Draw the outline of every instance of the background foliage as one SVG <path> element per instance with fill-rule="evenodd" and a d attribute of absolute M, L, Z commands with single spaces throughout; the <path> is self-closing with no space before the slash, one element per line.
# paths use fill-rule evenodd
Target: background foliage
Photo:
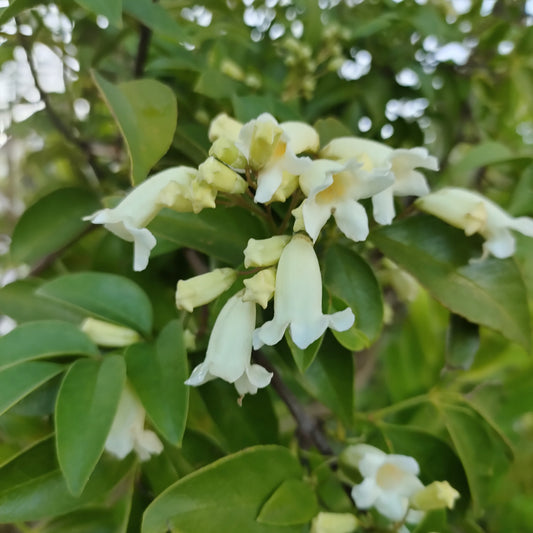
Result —
<path fill-rule="evenodd" d="M 416 531 L 517 532 L 532 530 L 533 400 L 530 305 L 533 293 L 533 245 L 520 236 L 515 258 L 468 264 L 469 259 L 480 255 L 480 241 L 425 215 L 409 216 L 409 206 L 392 226 L 373 228 L 369 241 L 354 246 L 336 237 L 318 242 L 329 309 L 353 308 L 358 320 L 350 332 L 330 334 L 304 352 L 286 343 L 264 351 L 283 379 L 283 386 L 260 391 L 238 405 L 233 387 L 217 380 L 192 391 L 183 384 L 190 368 L 201 360 L 219 301 L 206 313 L 186 318 L 173 306 L 176 281 L 198 273 L 198 256 L 204 267 L 240 266 L 247 239 L 269 236 L 263 220 L 238 207 L 188 214 L 163 211 L 149 226 L 159 240 L 147 272 L 131 271 L 131 245 L 80 219 L 155 172 L 176 165 L 196 166 L 207 158 L 209 121 L 223 111 L 244 122 L 267 110 L 279 120 L 303 120 L 317 127 L 323 145 L 336 136 L 358 134 L 400 147 L 425 146 L 439 158 L 441 170 L 428 177 L 432 187 L 456 185 L 481 191 L 516 216 L 533 215 L 533 8 L 530 1 L 348 1 L 205 1 L 198 5 L 178 0 L 84 0 L 49 3 L 13 0 L 0 11 L 0 144 L 1 273 L 0 313 L 5 315 L 0 348 L 0 521 L 20 531 L 60 532 L 137 532 L 153 533 L 167 531 L 306 531 L 317 510 L 354 511 L 345 486 L 358 480 L 342 464 L 332 470 L 322 453 L 338 455 L 348 443 L 365 441 L 390 452 L 412 455 L 420 462 L 423 482 L 446 478 L 462 495 L 453 513 L 431 513 Z M 138 392 L 151 423 L 165 442 L 164 452 L 145 463 L 102 455 L 103 445 L 126 374 Z M 77 328 L 88 315 L 135 329 L 144 339 L 123 351 L 101 351 Z M 424 288 L 406 294 L 407 280 L 383 262 L 384 255 L 413 276 Z M 197 343 L 187 362 L 183 326 L 197 330 Z"/>

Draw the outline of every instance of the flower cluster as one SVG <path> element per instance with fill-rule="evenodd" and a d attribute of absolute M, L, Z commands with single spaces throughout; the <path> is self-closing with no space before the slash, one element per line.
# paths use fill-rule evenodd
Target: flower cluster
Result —
<path fill-rule="evenodd" d="M 134 270 L 145 269 L 156 239 L 146 226 L 164 208 L 193 213 L 222 204 L 243 205 L 271 216 L 270 204 L 291 199 L 286 217 L 281 220 L 275 236 L 260 240 L 251 238 L 244 252 L 244 273 L 228 268 L 219 268 L 205 274 L 177 282 L 176 306 L 188 312 L 213 300 L 229 289 L 233 291 L 217 318 L 209 341 L 205 360 L 194 369 L 186 383 L 197 386 L 217 376 L 234 384 L 239 394 L 253 393 L 269 384 L 272 374 L 251 361 L 252 350 L 278 343 L 287 331 L 296 346 L 303 350 L 322 336 L 328 327 L 342 332 L 352 327 L 355 317 L 350 308 L 326 315 L 322 308 L 322 279 L 314 245 L 331 216 L 340 231 L 351 241 L 365 241 L 369 232 L 369 220 L 361 201 L 370 198 L 374 220 L 380 224 L 390 224 L 396 215 L 394 196 L 418 196 L 418 207 L 464 229 L 468 235 L 477 232 L 485 237 L 484 253 L 506 258 L 514 252 L 514 240 L 510 228 L 533 236 L 533 220 L 525 217 L 514 219 L 484 197 L 466 190 L 450 188 L 431 194 L 425 177 L 419 169 L 438 170 L 438 162 L 425 148 L 393 149 L 381 143 L 355 137 L 334 138 L 322 148 L 317 130 L 302 122 L 279 122 L 267 112 L 244 124 L 224 114 L 217 116 L 210 125 L 209 138 L 212 143 L 208 157 L 197 169 L 183 166 L 168 169 L 153 176 L 134 189 L 116 207 L 103 209 L 86 218 L 94 223 L 101 224 L 120 237 L 134 243 Z M 273 297 L 274 317 L 256 328 L 256 305 L 266 308 Z M 287 231 L 292 215 L 294 222 L 292 231 Z"/>
<path fill-rule="evenodd" d="M 417 524 L 422 519 L 427 511 L 454 507 L 455 501 L 461 495 L 446 481 L 435 481 L 425 487 L 418 477 L 420 470 L 418 463 L 413 457 L 395 454 L 388 454 L 368 444 L 358 444 L 347 448 L 341 455 L 341 460 L 356 467 L 364 479 L 352 488 L 351 495 L 358 509 L 363 510 L 374 508 L 384 517 L 399 524 Z M 407 528 L 402 525 L 399 531 L 408 532 Z"/>

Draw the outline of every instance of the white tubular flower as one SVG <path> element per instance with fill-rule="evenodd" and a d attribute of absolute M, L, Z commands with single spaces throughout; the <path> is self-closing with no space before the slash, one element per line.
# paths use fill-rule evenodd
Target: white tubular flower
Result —
<path fill-rule="evenodd" d="M 310 533 L 352 533 L 357 530 L 358 520 L 354 515 L 349 513 L 339 513 L 321 512 L 313 519 Z"/>
<path fill-rule="evenodd" d="M 254 332 L 254 348 L 258 349 L 265 344 L 273 345 L 280 341 L 285 331 L 289 326 L 292 340 L 299 348 L 304 349 L 320 337 L 325 331 L 329 327 L 338 331 L 345 331 L 353 325 L 355 318 L 351 309 L 347 308 L 343 311 L 328 315 L 322 314 L 322 282 L 318 260 L 309 238 L 298 233 L 284 249 L 281 255 L 277 269 L 275 294 L 274 299 L 274 318 L 270 321 L 265 323 Z"/>
<path fill-rule="evenodd" d="M 446 481 L 435 481 L 414 494 L 410 500 L 411 505 L 416 509 L 423 511 L 428 511 L 447 508 L 453 509 L 456 499 L 460 498 L 460 493 L 456 490 Z"/>
<path fill-rule="evenodd" d="M 300 175 L 310 163 L 310 158 L 297 158 L 296 153 L 316 150 L 318 143 L 318 135 L 314 129 L 305 123 L 293 122 L 279 124 L 271 114 L 264 113 L 257 118 L 245 124 L 240 131 L 237 146 L 247 158 L 250 165 L 257 173 L 257 188 L 254 201 L 264 203 L 271 201 L 275 193 L 282 185 L 284 172 L 296 176 Z"/>
<path fill-rule="evenodd" d="M 447 187 L 417 200 L 416 205 L 422 210 L 436 216 L 451 225 L 464 230 L 466 235 L 477 233 L 481 234 L 485 239 L 482 258 L 492 255 L 498 258 L 505 258 L 513 255 L 516 248 L 515 239 L 510 230 L 514 230 L 533 238 L 533 218 L 523 217 L 514 218 L 497 205 L 479 193 L 460 188 Z"/>
<path fill-rule="evenodd" d="M 395 215 L 393 196 L 422 196 L 430 192 L 425 177 L 415 168 L 423 168 L 431 170 L 438 170 L 438 160 L 434 156 L 430 156 L 427 149 L 421 147 L 409 149 L 393 149 L 379 142 L 353 137 L 343 137 L 332 140 L 320 153 L 321 157 L 345 160 L 353 157 L 363 163 L 365 170 L 389 171 L 394 179 L 394 183 L 387 189 L 373 196 L 373 214 L 376 221 L 381 224 L 390 224 Z"/>
<path fill-rule="evenodd" d="M 198 212 L 205 207 L 215 208 L 216 191 L 207 185 L 199 183 L 195 180 L 197 172 L 194 168 L 180 166 L 171 168 L 154 175 L 136 187 L 115 207 L 100 210 L 84 218 L 95 224 L 103 224 L 105 228 L 124 240 L 134 243 L 134 271 L 144 270 L 147 266 L 151 249 L 156 245 L 156 239 L 146 226 L 158 213 L 162 208 L 167 207 L 182 212 Z"/>
<path fill-rule="evenodd" d="M 185 383 L 193 386 L 197 386 L 217 377 L 234 384 L 241 397 L 247 393 L 255 394 L 259 388 L 265 388 L 270 382 L 273 374 L 257 364 L 251 364 L 252 339 L 253 331 L 255 326 L 256 308 L 254 303 L 243 301 L 244 291 L 240 291 L 228 300 L 216 319 L 208 344 L 205 360 L 193 370 L 190 377 Z"/>
<path fill-rule="evenodd" d="M 246 268 L 253 267 L 261 267 L 274 265 L 278 262 L 282 252 L 291 239 L 291 237 L 287 235 L 281 235 L 263 239 L 249 239 L 246 249 L 244 251 L 244 265 Z"/>
<path fill-rule="evenodd" d="M 90 317 L 88 317 L 81 323 L 81 329 L 92 341 L 101 346 L 108 347 L 121 347 L 130 345 L 141 340 L 141 337 L 138 332 L 129 328 Z"/>
<path fill-rule="evenodd" d="M 125 458 L 133 449 L 137 454 L 142 462 L 149 459 L 151 455 L 158 454 L 163 450 L 163 445 L 155 433 L 149 430 L 144 429 L 145 416 L 146 412 L 140 401 L 135 393 L 127 383 L 122 392 L 115 417 L 112 426 L 105 443 L 105 449 L 120 459 Z"/>
<path fill-rule="evenodd" d="M 244 279 L 245 291 L 243 297 L 243 301 L 250 301 L 258 304 L 265 309 L 268 305 L 268 303 L 274 295 L 276 274 L 276 268 L 269 268 L 259 272 L 250 278 L 245 280 Z"/>
<path fill-rule="evenodd" d="M 190 313 L 196 307 L 207 304 L 231 287 L 235 280 L 237 275 L 235 270 L 231 268 L 219 268 L 204 274 L 193 277 L 186 280 L 179 280 L 177 284 L 176 297 L 176 305 L 178 309 L 184 309 Z"/>
<path fill-rule="evenodd" d="M 353 487 L 351 494 L 356 506 L 360 509 L 368 509 L 374 506 L 379 513 L 393 521 L 398 521 L 407 516 L 407 522 L 416 523 L 423 517 L 423 512 L 409 510 L 410 504 L 409 500 L 412 495 L 424 488 L 422 482 L 418 479 L 419 465 L 415 459 L 406 455 L 387 454 L 372 446 L 364 444 L 351 446 L 347 453 L 354 462 L 364 478 L 363 482 Z"/>
<path fill-rule="evenodd" d="M 211 122 L 208 133 L 208 139 L 212 142 L 220 138 L 225 138 L 231 141 L 236 141 L 239 135 L 239 133 L 242 127 L 242 123 L 230 117 L 226 113 L 221 113 L 214 118 Z"/>
<path fill-rule="evenodd" d="M 307 196 L 302 205 L 303 222 L 306 230 L 315 243 L 321 229 L 332 214 L 338 227 L 346 236 L 354 241 L 360 241 L 365 240 L 369 232 L 367 215 L 365 210 L 358 200 L 376 195 L 391 185 L 394 180 L 388 171 L 377 171 L 371 174 L 365 171 L 362 165 L 353 159 L 344 163 L 323 159 L 319 159 L 312 162 L 308 169 L 300 177 L 300 187 Z"/>

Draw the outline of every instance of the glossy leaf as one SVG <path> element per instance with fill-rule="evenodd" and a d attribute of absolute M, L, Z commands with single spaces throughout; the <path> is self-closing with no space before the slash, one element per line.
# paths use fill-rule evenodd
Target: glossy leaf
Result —
<path fill-rule="evenodd" d="M 57 451 L 60 465 L 70 491 L 75 495 L 81 494 L 103 451 L 105 442 L 113 421 L 124 384 L 126 375 L 124 359 L 120 356 L 108 356 L 101 361 L 81 360 L 75 362 L 65 376 L 59 390 L 55 412 Z"/>
<path fill-rule="evenodd" d="M 18 280 L 0 288 L 0 313 L 7 315 L 20 324 L 31 321 L 55 319 L 68 321 L 78 324 L 84 319 L 84 314 L 59 302 L 55 302 L 36 294 L 36 290 L 42 285 L 42 281 L 32 278 Z"/>
<path fill-rule="evenodd" d="M 83 221 L 82 217 L 90 214 L 98 208 L 99 202 L 91 191 L 79 188 L 63 188 L 55 191 L 43 197 L 25 211 L 19 220 L 13 232 L 11 247 L 11 256 L 16 263 L 25 263 L 33 265 L 46 256 L 59 250 L 77 238 L 90 226 L 90 222 Z"/>
<path fill-rule="evenodd" d="M 329 408 L 346 423 L 350 424 L 353 418 L 354 408 L 354 362 L 352 353 L 340 347 L 331 335 L 326 335 L 317 356 L 302 377 L 302 384 L 311 394 Z"/>
<path fill-rule="evenodd" d="M 433 217 L 421 215 L 376 230 L 372 235 L 372 239 L 382 252 L 415 277 L 438 300 L 453 312 L 462 316 L 472 322 L 487 326 L 498 331 L 508 338 L 529 348 L 531 333 L 525 286 L 520 272 L 512 259 L 499 259 L 493 258 L 469 263 L 470 259 L 479 255 L 474 244 L 480 241 L 465 236 L 463 232 L 448 225 Z"/>
<path fill-rule="evenodd" d="M 248 449 L 222 459 L 187 476 L 170 487 L 151 503 L 145 512 L 142 529 L 142 533 L 165 533 L 169 531 L 176 533 L 233 533 L 237 531 L 245 531 L 249 533 L 276 533 L 301 531 L 299 527 L 272 526 L 260 523 L 256 520 L 264 504 L 268 499 L 284 481 L 301 478 L 302 470 L 298 460 L 288 449 L 277 446 L 261 446 Z"/>
<path fill-rule="evenodd" d="M 451 314 L 450 321 L 446 341 L 446 363 L 449 368 L 454 369 L 461 369 L 465 370 L 469 369 L 474 361 L 475 357 L 480 345 L 479 326 L 470 322 L 459 315 Z"/>
<path fill-rule="evenodd" d="M 173 242 L 179 246 L 190 247 L 227 263 L 236 265 L 243 261 L 243 253 L 249 238 L 259 239 L 266 236 L 265 230 L 260 220 L 248 212 L 240 208 L 234 207 L 230 208 L 205 209 L 198 214 L 188 213 L 179 213 L 166 209 L 161 212 L 148 227 L 158 239 L 162 237 Z"/>
<path fill-rule="evenodd" d="M 189 387 L 183 383 L 188 378 L 187 357 L 183 336 L 183 330 L 178 321 L 172 321 L 161 332 L 155 344 L 139 344 L 131 346 L 126 353 L 126 358 L 128 377 L 139 396 L 151 420 L 162 435 L 173 445 L 180 445 L 185 427 L 187 416 Z"/>
<path fill-rule="evenodd" d="M 117 27 L 122 27 L 122 0 L 76 0 L 77 3 L 86 9 L 96 14 L 106 17 L 113 26 Z"/>
<path fill-rule="evenodd" d="M 314 492 L 309 484 L 299 479 L 288 479 L 281 484 L 263 506 L 257 518 L 257 522 L 275 526 L 287 526 L 307 523 L 311 521 L 318 511 L 317 499 Z"/>
<path fill-rule="evenodd" d="M 350 249 L 339 246 L 332 246 L 327 250 L 324 262 L 324 282 L 333 299 L 330 312 L 343 309 L 347 306 L 351 308 L 355 315 L 355 323 L 350 330 L 343 332 L 334 332 L 335 336 L 342 345 L 351 350 L 355 350 L 367 347 L 376 339 L 381 330 L 383 319 L 383 306 L 381 290 L 372 270 L 366 261 Z"/>
<path fill-rule="evenodd" d="M 479 514 L 488 503 L 490 494 L 496 485 L 497 477 L 503 473 L 509 464 L 512 453 L 508 444 L 501 434 L 495 429 L 491 423 L 468 403 L 455 397 L 443 397 L 437 396 L 433 398 L 433 403 L 437 408 L 465 470 L 474 506 L 474 512 Z"/>
<path fill-rule="evenodd" d="M 4 24 L 10 19 L 16 16 L 20 13 L 28 9 L 35 7 L 40 4 L 40 0 L 12 0 L 7 7 L 4 7 L 0 12 L 0 24 Z"/>
<path fill-rule="evenodd" d="M 114 116 L 126 143 L 131 163 L 131 180 L 134 185 L 141 183 L 147 176 L 150 170 L 159 159 L 163 156 L 170 146 L 176 126 L 177 116 L 177 107 L 174 93 L 170 88 L 155 80 L 145 79 L 126 82 L 116 85 L 109 82 L 93 70 L 93 77 L 110 110 Z"/>
<path fill-rule="evenodd" d="M 37 294 L 68 305 L 89 315 L 135 329 L 145 334 L 150 334 L 152 326 L 152 310 L 150 302 L 145 293 L 133 282 L 127 278 L 112 274 L 92 272 L 68 274 L 45 283 L 37 290 Z"/>
<path fill-rule="evenodd" d="M 79 328 L 68 322 L 45 320 L 42 321 L 30 322 L 19 326 L 4 336 L 0 338 L 0 370 L 27 361 L 52 357 L 81 355 L 94 356 L 98 354 L 98 349 L 94 344 Z"/>
<path fill-rule="evenodd" d="M 0 372 L 0 415 L 40 386 L 64 370 L 64 366 L 54 363 L 30 361 L 13 366 Z"/>
<path fill-rule="evenodd" d="M 287 330 L 285 337 L 291 353 L 298 369 L 302 374 L 306 371 L 312 363 L 320 350 L 321 345 L 324 337 L 322 336 L 306 348 L 304 349 L 299 348 L 292 340 L 289 332 Z"/>

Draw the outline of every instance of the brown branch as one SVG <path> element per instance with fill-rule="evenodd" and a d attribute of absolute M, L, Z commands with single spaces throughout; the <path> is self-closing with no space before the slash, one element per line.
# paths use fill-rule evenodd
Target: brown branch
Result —
<path fill-rule="evenodd" d="M 145 25 L 141 25 L 140 29 L 139 40 L 137 51 L 134 68 L 134 78 L 141 78 L 144 73 L 150 45 L 152 35 L 152 31 Z"/>
<path fill-rule="evenodd" d="M 98 164 L 92 151 L 90 143 L 82 139 L 73 132 L 63 121 L 51 104 L 49 94 L 45 91 L 40 83 L 32 52 L 33 46 L 29 38 L 18 31 L 20 23 L 18 18 L 14 17 L 17 28 L 17 33 L 19 42 L 26 54 L 28 63 L 33 80 L 41 100 L 44 104 L 44 109 L 50 120 L 53 125 L 64 138 L 83 152 L 89 165 L 97 178 L 101 177 L 103 174 Z"/>
<path fill-rule="evenodd" d="M 270 362 L 268 358 L 259 350 L 253 352 L 253 359 L 273 374 L 271 385 L 281 399 L 286 405 L 297 425 L 297 436 L 300 446 L 307 449 L 315 446 L 323 455 L 332 455 L 333 452 L 326 438 L 321 429 L 319 420 L 309 414 L 294 394 L 283 381 L 280 375 Z"/>

